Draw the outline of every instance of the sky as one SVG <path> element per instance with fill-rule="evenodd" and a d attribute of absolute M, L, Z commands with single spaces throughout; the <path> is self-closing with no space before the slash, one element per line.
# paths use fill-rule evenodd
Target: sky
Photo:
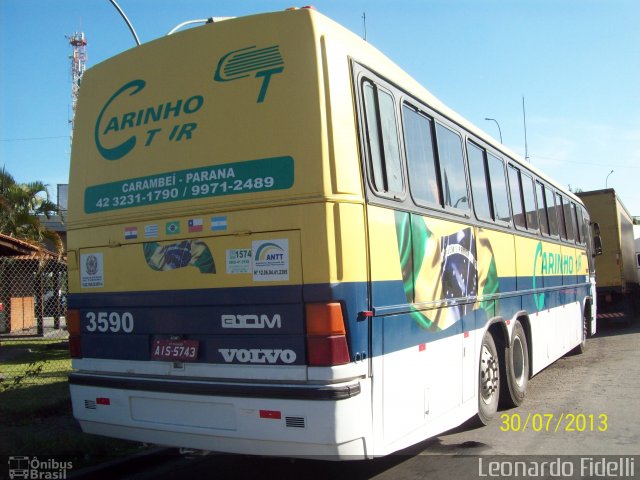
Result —
<path fill-rule="evenodd" d="M 321 12 L 363 37 L 395 62 L 452 109 L 499 140 L 498 124 L 484 118 L 493 118 L 499 123 L 504 144 L 524 157 L 525 151 L 523 100 L 525 105 L 527 152 L 532 164 L 565 186 L 586 191 L 613 187 L 631 214 L 640 216 L 640 6 L 639 0 L 354 0 L 319 0 L 311 3 Z M 70 150 L 71 79 L 69 55 L 73 52 L 66 37 L 82 30 L 87 38 L 88 68 L 136 45 L 132 35 L 110 0 L 0 0 L 0 167 L 4 166 L 19 182 L 42 180 L 55 198 L 56 185 L 68 182 Z M 240 16 L 306 5 L 285 1 L 213 0 L 116 0 L 132 23 L 142 43 L 158 39 L 182 21 L 220 16 Z"/>

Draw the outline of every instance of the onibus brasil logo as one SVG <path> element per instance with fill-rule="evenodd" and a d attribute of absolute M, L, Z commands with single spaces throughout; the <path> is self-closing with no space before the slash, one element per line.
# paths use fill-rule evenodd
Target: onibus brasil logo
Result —
<path fill-rule="evenodd" d="M 142 79 L 135 79 L 124 84 L 113 93 L 103 106 L 96 120 L 94 131 L 94 138 L 97 150 L 105 160 L 119 160 L 128 154 L 142 142 L 145 148 L 151 146 L 158 138 L 174 142 L 191 140 L 199 125 L 188 117 L 199 112 L 205 104 L 205 97 L 201 94 L 169 99 L 133 110 L 129 109 L 117 109 L 116 105 L 126 105 L 128 100 L 144 91 L 148 83 Z M 261 48 L 253 46 L 230 51 L 220 57 L 213 78 L 214 82 L 230 82 L 252 77 L 260 81 L 256 103 L 260 104 L 265 101 L 272 76 L 284 72 L 284 61 L 278 45 Z"/>

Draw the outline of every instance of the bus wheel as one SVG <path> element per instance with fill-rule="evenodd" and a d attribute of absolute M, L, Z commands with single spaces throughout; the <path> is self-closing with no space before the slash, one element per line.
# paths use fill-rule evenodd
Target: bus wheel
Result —
<path fill-rule="evenodd" d="M 489 332 L 486 332 L 483 338 L 480 355 L 479 370 L 478 414 L 478 419 L 482 424 L 487 425 L 495 415 L 497 411 L 500 391 L 500 377 L 499 358 L 493 337 Z"/>
<path fill-rule="evenodd" d="M 583 318 L 582 327 L 582 338 L 581 343 L 574 348 L 571 352 L 573 354 L 581 354 L 585 352 L 587 345 L 586 345 L 589 332 L 589 323 L 586 314 Z"/>
<path fill-rule="evenodd" d="M 507 388 L 503 389 L 501 393 L 501 406 L 509 408 L 521 405 L 525 397 L 530 373 L 529 358 L 527 341 L 523 327 L 519 321 L 515 321 L 512 337 L 509 347 L 505 349 L 504 356 L 505 361 L 501 369 L 507 380 Z"/>

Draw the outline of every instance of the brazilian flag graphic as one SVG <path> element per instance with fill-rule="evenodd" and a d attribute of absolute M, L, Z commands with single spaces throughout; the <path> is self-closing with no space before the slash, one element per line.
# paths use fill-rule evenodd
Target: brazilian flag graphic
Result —
<path fill-rule="evenodd" d="M 162 245 L 157 242 L 151 242 L 145 243 L 143 248 L 146 261 L 149 267 L 157 271 L 167 271 L 192 266 L 198 268 L 201 273 L 212 274 L 216 273 L 215 263 L 209 247 L 202 241 L 196 240 L 192 240 L 166 245 Z"/>
<path fill-rule="evenodd" d="M 488 314 L 494 310 L 493 300 L 471 303 L 464 301 L 469 298 L 474 299 L 498 293 L 498 274 L 491 244 L 483 235 L 481 230 L 477 239 L 473 227 L 464 227 L 452 232 L 455 226 L 448 222 L 436 221 L 432 222 L 434 228 L 430 229 L 424 217 L 418 215 L 396 212 L 396 229 L 404 289 L 408 303 L 415 305 L 456 299 L 456 305 L 425 310 L 412 309 L 411 317 L 423 328 L 435 331 L 444 330 L 459 321 L 473 310 L 480 308 L 486 309 Z M 480 260 L 476 246 L 480 252 Z"/>

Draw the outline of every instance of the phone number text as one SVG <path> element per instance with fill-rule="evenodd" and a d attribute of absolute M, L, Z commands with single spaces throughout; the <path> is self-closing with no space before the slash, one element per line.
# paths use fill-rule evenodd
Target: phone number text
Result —
<path fill-rule="evenodd" d="M 131 207 L 176 200 L 194 199 L 194 198 L 237 193 L 243 193 L 273 188 L 275 184 L 274 177 L 264 177 L 250 178 L 243 180 L 229 180 L 197 184 L 189 186 L 158 189 L 139 193 L 132 193 L 100 197 L 96 201 L 94 207 L 98 210 Z"/>

